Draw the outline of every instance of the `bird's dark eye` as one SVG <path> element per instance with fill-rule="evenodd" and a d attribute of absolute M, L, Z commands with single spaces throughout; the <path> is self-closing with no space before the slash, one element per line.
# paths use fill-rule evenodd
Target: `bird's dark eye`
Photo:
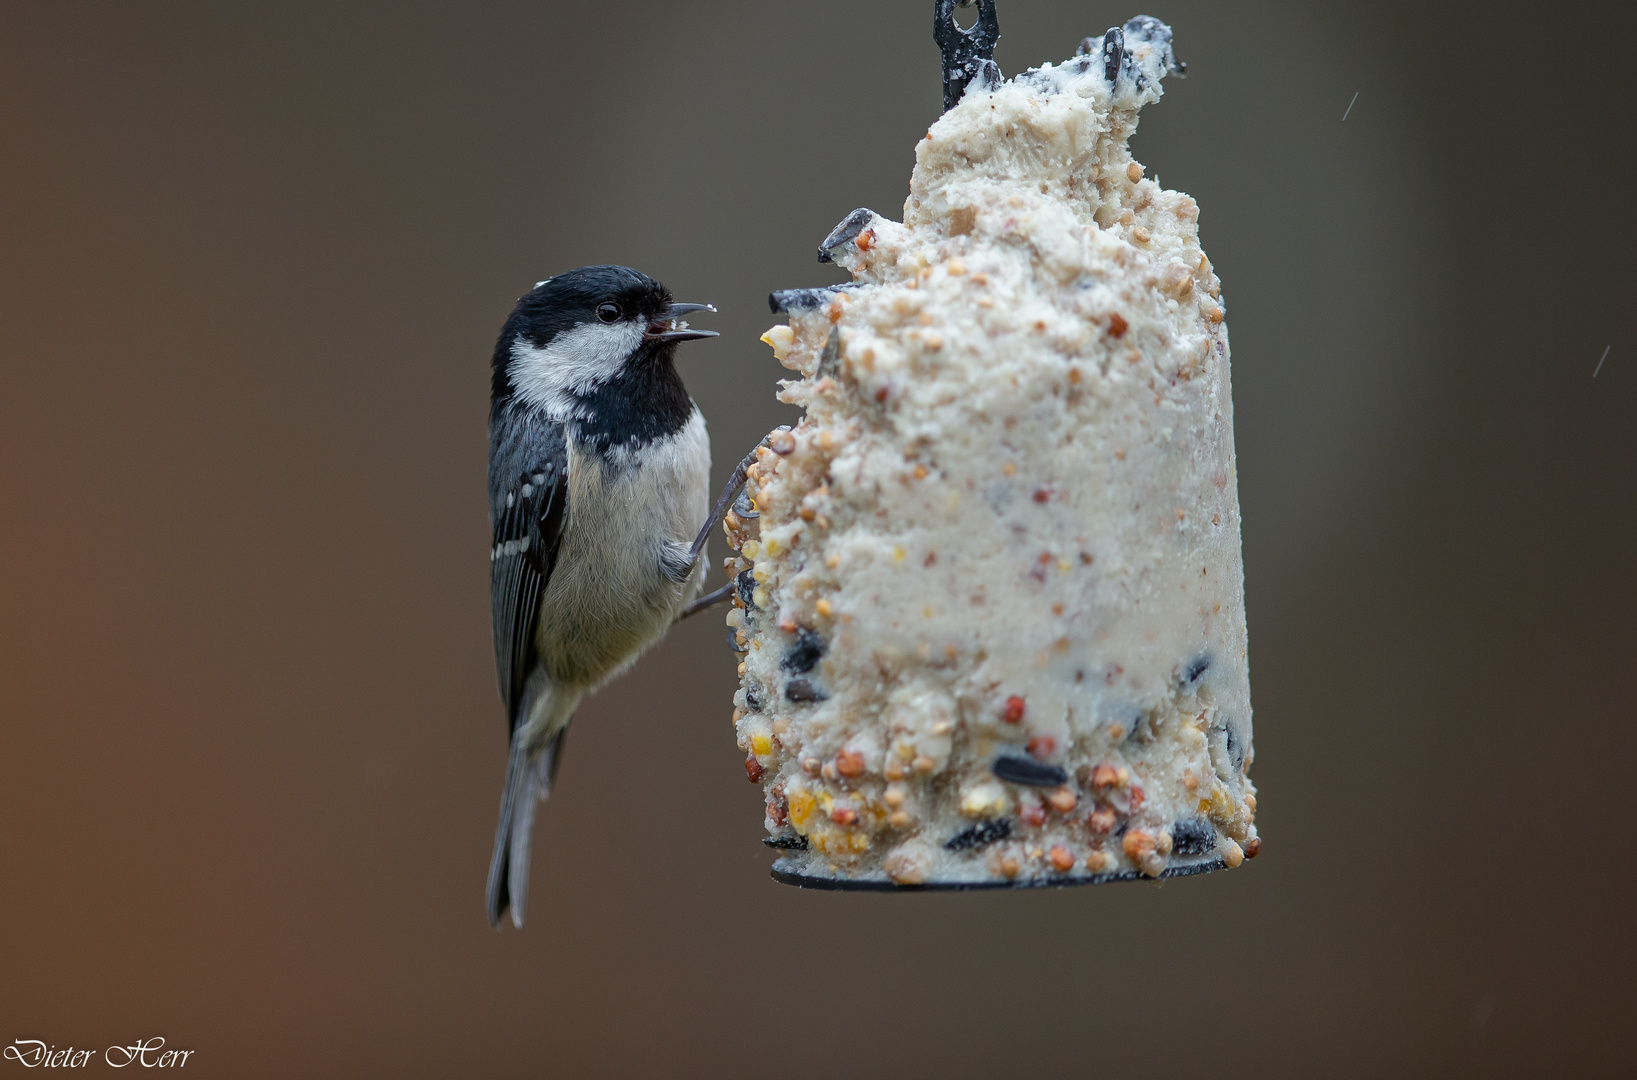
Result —
<path fill-rule="evenodd" d="M 617 304 L 610 302 L 605 302 L 597 306 L 596 313 L 599 319 L 605 323 L 611 323 L 617 321 L 621 316 L 621 309 Z"/>

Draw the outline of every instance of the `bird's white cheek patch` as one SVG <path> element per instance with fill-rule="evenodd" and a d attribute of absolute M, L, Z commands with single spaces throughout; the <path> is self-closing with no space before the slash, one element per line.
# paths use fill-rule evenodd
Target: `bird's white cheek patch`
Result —
<path fill-rule="evenodd" d="M 584 393 L 617 375 L 627 358 L 641 343 L 644 328 L 637 323 L 620 322 L 615 324 L 588 323 L 559 334 L 543 347 L 535 347 L 520 339 L 513 345 L 509 373 L 512 384 L 524 403 L 542 408 L 557 416 L 569 412 L 575 393 Z"/>

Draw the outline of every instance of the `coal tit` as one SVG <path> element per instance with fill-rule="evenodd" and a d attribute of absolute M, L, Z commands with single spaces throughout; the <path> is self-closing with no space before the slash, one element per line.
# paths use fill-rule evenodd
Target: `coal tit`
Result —
<path fill-rule="evenodd" d="M 515 926 L 523 924 L 535 807 L 549 794 L 572 714 L 582 697 L 631 665 L 695 601 L 704 580 L 703 544 L 725 504 L 709 513 L 710 450 L 704 418 L 684 388 L 673 362 L 677 343 L 717 334 L 688 328 L 684 318 L 711 306 L 676 302 L 659 282 L 630 268 L 609 265 L 580 268 L 543 281 L 520 299 L 501 332 L 493 357 L 490 423 L 489 502 L 493 529 L 491 603 L 499 686 L 510 726 L 510 751 L 486 894 L 488 919 L 495 926 L 509 908 Z"/>

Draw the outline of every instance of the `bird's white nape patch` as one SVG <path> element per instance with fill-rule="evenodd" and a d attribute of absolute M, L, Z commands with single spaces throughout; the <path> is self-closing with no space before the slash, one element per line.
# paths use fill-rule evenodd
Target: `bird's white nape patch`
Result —
<path fill-rule="evenodd" d="M 520 337 L 514 344 L 508 370 L 509 379 L 523 403 L 541 408 L 556 416 L 565 416 L 572 412 L 575 395 L 585 393 L 616 376 L 628 358 L 641 344 L 645 328 L 641 322 L 623 321 L 610 324 L 595 322 L 585 323 L 558 334 L 545 347 L 536 347 Z"/>

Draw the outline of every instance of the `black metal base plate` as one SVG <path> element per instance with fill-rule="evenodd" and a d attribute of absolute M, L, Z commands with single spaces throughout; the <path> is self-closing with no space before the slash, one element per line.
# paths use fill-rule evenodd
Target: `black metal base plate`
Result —
<path fill-rule="evenodd" d="M 828 891 L 858 891 L 900 893 L 935 891 L 974 891 L 978 890 L 1055 888 L 1123 882 L 1157 880 L 1197 875 L 1227 868 L 1219 857 L 1169 867 L 1155 879 L 1133 870 L 1129 870 L 1093 875 L 1070 876 L 1066 875 L 1018 880 L 965 882 L 929 882 L 918 885 L 900 885 L 890 881 L 813 876 L 780 869 L 781 859 L 772 866 L 771 875 L 776 882 L 801 888 Z"/>

